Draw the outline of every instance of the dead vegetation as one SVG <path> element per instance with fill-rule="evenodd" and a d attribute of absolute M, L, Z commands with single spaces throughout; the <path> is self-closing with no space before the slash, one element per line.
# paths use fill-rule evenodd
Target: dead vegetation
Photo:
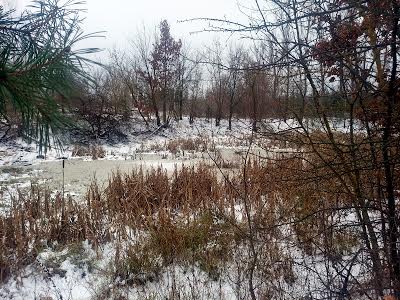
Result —
<path fill-rule="evenodd" d="M 106 152 L 102 146 L 98 145 L 91 145 L 87 146 L 79 145 L 75 145 L 72 151 L 72 156 L 75 157 L 90 157 L 94 160 L 101 158 L 103 158 L 106 156 Z"/>
<path fill-rule="evenodd" d="M 166 171 L 160 168 L 146 172 L 141 169 L 134 170 L 128 174 L 116 172 L 110 177 L 107 187 L 102 191 L 95 182 L 88 189 L 84 203 L 79 203 L 71 199 L 62 199 L 61 194 L 50 198 L 50 193 L 33 186 L 29 195 L 13 199 L 12 207 L 8 214 L 0 217 L 0 238 L 2 250 L 0 254 L 0 277 L 3 282 L 23 267 L 33 262 L 40 251 L 48 247 L 65 247 L 87 240 L 94 249 L 110 241 L 116 248 L 113 276 L 123 279 L 130 285 L 142 285 L 158 279 L 163 270 L 173 265 L 196 266 L 209 276 L 210 280 L 218 280 L 236 265 L 236 275 L 246 282 L 250 277 L 257 282 L 260 297 L 272 297 L 283 292 L 278 286 L 290 287 L 297 279 L 296 264 L 303 264 L 298 259 L 304 255 L 314 257 L 329 244 L 330 255 L 339 259 L 348 256 L 357 246 L 357 232 L 351 228 L 343 228 L 334 232 L 325 230 L 339 224 L 344 217 L 340 208 L 348 202 L 345 194 L 332 193 L 332 181 L 323 180 L 318 188 L 306 180 L 300 185 L 293 185 L 290 179 L 296 175 L 293 170 L 301 170 L 303 163 L 299 158 L 262 162 L 252 161 L 240 166 L 239 171 L 232 171 L 228 177 L 221 178 L 216 170 L 202 164 L 195 167 L 183 167 L 168 175 Z M 240 282 L 240 289 L 248 290 L 247 284 Z M 275 280 L 264 280 L 272 276 Z M 323 193 L 321 187 L 327 188 Z"/>
<path fill-rule="evenodd" d="M 116 248 L 109 277 L 123 281 L 129 286 L 142 286 L 162 279 L 163 272 L 177 265 L 186 268 L 197 268 L 207 275 L 208 280 L 216 282 L 226 279 L 226 273 L 234 277 L 238 295 L 254 293 L 259 298 L 285 297 L 288 291 L 299 293 L 294 287 L 303 285 L 304 275 L 315 276 L 316 284 L 308 289 L 318 293 L 325 293 L 323 286 L 332 276 L 337 275 L 330 283 L 331 289 L 342 290 L 345 279 L 347 287 L 353 286 L 353 293 L 360 293 L 375 283 L 368 277 L 352 275 L 353 268 L 368 269 L 369 260 L 365 258 L 370 252 L 363 246 L 363 233 L 356 215 L 368 209 L 374 230 L 378 230 L 382 217 L 377 213 L 381 211 L 372 179 L 382 175 L 366 165 L 359 173 L 359 182 L 368 203 L 358 201 L 351 192 L 352 178 L 350 153 L 347 148 L 346 136 L 339 133 L 334 137 L 342 142 L 334 146 L 342 149 L 343 157 L 339 157 L 323 135 L 316 131 L 312 136 L 313 145 L 300 136 L 292 136 L 293 149 L 284 155 L 271 155 L 264 158 L 244 159 L 239 163 L 225 162 L 216 148 L 212 153 L 215 157 L 215 166 L 201 164 L 176 168 L 171 174 L 161 168 L 145 171 L 140 168 L 124 174 L 116 170 L 110 177 L 106 188 L 101 189 L 95 181 L 88 189 L 84 201 L 78 202 L 71 199 L 62 199 L 61 194 L 51 197 L 49 192 L 32 185 L 30 195 L 19 194 L 13 201 L 9 212 L 0 218 L 0 245 L 3 250 L 0 254 L 0 280 L 5 281 L 24 267 L 32 263 L 43 249 L 70 247 L 86 241 L 96 250 L 106 243 L 110 243 Z M 182 151 L 196 151 L 193 141 L 174 141 L 171 145 Z M 369 143 L 363 143 L 359 135 L 360 152 L 368 152 Z M 326 273 L 321 272 L 321 262 L 329 264 Z M 388 278 L 382 275 L 382 282 L 388 285 Z M 335 173 L 341 174 L 340 181 Z M 340 163 L 341 159 L 350 163 Z M 318 151 L 311 151 L 314 146 Z"/>
<path fill-rule="evenodd" d="M 180 138 L 169 140 L 164 143 L 156 143 L 148 145 L 147 146 L 143 145 L 136 151 L 138 152 L 155 151 L 153 152 L 168 151 L 175 155 L 179 153 L 186 152 L 204 152 L 210 149 L 211 145 L 209 138 L 205 137 L 196 137 L 194 138 Z"/>

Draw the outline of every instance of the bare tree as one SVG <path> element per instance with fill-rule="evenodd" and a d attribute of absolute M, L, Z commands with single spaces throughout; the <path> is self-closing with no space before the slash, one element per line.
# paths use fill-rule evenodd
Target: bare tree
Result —
<path fill-rule="evenodd" d="M 234 110 L 240 100 L 239 89 L 239 83 L 242 78 L 242 74 L 241 70 L 243 62 L 244 56 L 242 47 L 233 48 L 233 45 L 230 49 L 228 56 L 228 60 L 229 75 L 227 81 L 228 97 L 229 101 L 228 108 L 228 129 L 232 131 L 232 119 L 234 112 Z"/>
<path fill-rule="evenodd" d="M 139 74 L 138 70 L 139 63 L 135 59 L 128 56 L 122 52 L 115 51 L 111 53 L 111 64 L 109 68 L 109 72 L 123 84 L 128 95 L 124 96 L 130 99 L 130 103 L 128 105 L 131 114 L 133 108 L 136 109 L 142 119 L 147 126 L 149 125 L 148 120 L 145 115 L 145 107 L 148 106 L 144 98 L 140 96 L 144 94 L 144 89 L 139 79 Z"/>
<path fill-rule="evenodd" d="M 175 102 L 177 102 L 178 108 L 178 119 L 182 121 L 184 110 L 185 102 L 188 101 L 189 93 L 190 88 L 192 88 L 193 95 L 196 99 L 198 95 L 198 88 L 201 83 L 201 74 L 199 62 L 199 57 L 192 57 L 196 54 L 191 53 L 189 46 L 183 44 L 178 62 L 176 81 L 175 94 Z M 192 114 L 190 115 L 193 116 L 193 112 L 194 106 L 190 106 L 194 103 L 189 104 Z"/>
<path fill-rule="evenodd" d="M 223 108 L 225 100 L 226 92 L 225 86 L 226 82 L 226 75 L 224 71 L 223 58 L 223 49 L 221 44 L 217 39 L 214 43 L 212 48 L 208 49 L 209 54 L 206 60 L 210 63 L 207 66 L 210 79 L 209 95 L 212 99 L 211 101 L 213 106 L 215 107 L 214 111 L 215 123 L 216 126 L 219 126 L 223 115 Z"/>
<path fill-rule="evenodd" d="M 152 58 L 152 50 L 151 39 L 147 32 L 143 30 L 132 43 L 132 52 L 133 60 L 136 64 L 135 68 L 136 68 L 135 72 L 137 76 L 138 81 L 141 88 L 141 96 L 143 94 L 145 103 L 151 108 L 156 118 L 156 122 L 157 126 L 161 126 L 161 120 L 159 111 L 158 96 L 158 83 L 156 75 L 156 71 L 153 67 L 151 62 Z"/>
<path fill-rule="evenodd" d="M 281 1 L 275 0 L 263 1 L 255 0 L 253 7 L 248 8 L 249 22 L 241 23 L 236 21 L 208 19 L 211 23 L 210 31 L 225 31 L 242 34 L 273 49 L 273 60 L 260 63 L 263 69 L 274 74 L 283 69 L 287 79 L 274 83 L 274 95 L 279 88 L 286 97 L 286 106 L 284 114 L 285 131 L 273 130 L 262 132 L 272 140 L 279 139 L 292 144 L 296 150 L 292 155 L 303 160 L 307 167 L 299 166 L 298 175 L 293 182 L 303 182 L 305 177 L 315 181 L 314 190 L 321 192 L 322 182 L 331 182 L 327 189 L 332 193 L 340 192 L 357 218 L 352 225 L 359 229 L 359 249 L 369 259 L 360 263 L 371 270 L 373 291 L 363 288 L 363 293 L 373 297 L 382 297 L 389 289 L 397 299 L 400 293 L 399 224 L 399 211 L 396 205 L 396 192 L 399 188 L 396 176 L 399 172 L 398 134 L 399 130 L 398 80 L 399 6 L 398 1 L 324 1 L 307 0 Z M 343 103 L 343 115 L 347 124 L 345 133 L 338 131 L 331 113 L 332 100 Z M 336 262 L 327 254 L 324 258 L 331 266 Z M 336 270 L 338 276 L 352 277 L 351 272 L 344 275 L 342 271 Z M 326 288 L 335 289 L 334 285 L 326 278 Z M 349 282 L 345 280 L 342 287 L 349 291 Z M 253 69 L 250 65 L 249 72 Z"/>

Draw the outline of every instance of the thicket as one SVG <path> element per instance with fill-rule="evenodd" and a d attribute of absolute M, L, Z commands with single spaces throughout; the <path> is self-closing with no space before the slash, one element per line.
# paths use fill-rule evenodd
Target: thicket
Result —
<path fill-rule="evenodd" d="M 1 218 L 2 248 L 2 272 L 5 278 L 13 271 L 8 259 L 15 255 L 17 267 L 26 256 L 21 246 L 36 245 L 28 249 L 38 250 L 41 239 L 63 243 L 88 239 L 94 246 L 113 239 L 127 240 L 140 229 L 150 234 L 150 239 L 139 245 L 131 244 L 132 249 L 120 249 L 121 269 L 128 276 L 147 267 L 154 271 L 173 262 L 187 261 L 187 256 L 210 271 L 224 261 L 203 236 L 220 246 L 229 259 L 231 249 L 244 250 L 243 266 L 247 296 L 252 299 L 271 298 L 274 291 L 287 298 L 291 282 L 305 277 L 290 276 L 289 268 L 305 271 L 307 297 L 335 299 L 358 298 L 380 299 L 389 294 L 399 298 L 400 286 L 399 219 L 398 197 L 399 185 L 399 94 L 398 59 L 400 10 L 398 1 L 360 1 L 268 0 L 247 8 L 250 21 L 244 24 L 229 20 L 203 19 L 211 24 L 209 30 L 237 33 L 254 41 L 254 47 L 228 49 L 229 56 L 219 42 L 202 55 L 191 54 L 184 44 L 173 38 L 167 21 L 161 22 L 159 36 L 156 40 L 143 33 L 132 44 L 133 56 L 114 52 L 111 62 L 94 86 L 82 88 L 69 108 L 50 100 L 51 113 L 66 110 L 87 126 L 89 134 L 97 138 L 106 136 L 109 130 L 137 115 L 145 125 L 167 126 L 172 118 L 179 120 L 187 113 L 192 123 L 197 116 L 206 116 L 219 126 L 224 117 L 230 120 L 234 115 L 251 119 L 254 130 L 271 142 L 264 147 L 269 154 L 262 162 L 249 163 L 248 156 L 240 174 L 222 180 L 203 166 L 195 170 L 181 169 L 171 177 L 160 170 L 145 174 L 139 171 L 130 175 L 115 174 L 108 188 L 103 194 L 94 184 L 89 192 L 84 205 L 58 198 L 54 201 L 37 193 L 27 199 L 16 200 L 9 214 Z M 3 92 L 26 72 L 9 71 L 7 61 L 0 82 L 3 93 L 2 102 L 15 105 L 22 121 L 35 112 L 44 117 L 42 106 L 18 106 L 22 95 Z M 259 122 L 266 117 L 280 118 L 286 124 L 282 129 Z M 27 69 L 40 86 L 47 77 L 38 75 L 35 67 Z M 56 45 L 56 59 L 69 52 L 67 45 Z M 272 276 L 271 270 L 283 276 L 285 283 L 264 279 Z M 272 144 L 282 145 L 286 153 L 277 157 Z M 338 117 L 343 119 L 343 128 L 334 128 L 333 123 Z M 237 203 L 244 213 L 240 221 L 234 210 Z M 136 258 L 137 252 L 154 257 Z M 13 35 L 8 35 L 8 49 L 12 44 Z M 10 116 L 2 105 L 4 118 Z M 215 252 L 207 256 L 208 246 Z M 37 95 L 40 90 L 34 89 L 31 95 Z M 59 77 L 69 74 L 55 72 Z M 142 245 L 143 251 L 133 251 Z M 37 104 L 35 97 L 29 104 Z"/>
<path fill-rule="evenodd" d="M 373 212 L 371 223 L 375 231 L 385 234 L 381 226 L 386 217 L 381 202 L 369 201 L 367 207 L 353 201 L 353 195 L 342 189 L 342 185 L 326 166 L 317 166 L 319 158 L 306 150 L 288 156 L 263 160 L 249 160 L 237 170 L 231 170 L 224 178 L 214 166 L 204 165 L 178 168 L 171 174 L 160 168 L 145 172 L 141 168 L 128 174 L 114 173 L 103 191 L 94 181 L 83 200 L 62 199 L 61 194 L 51 197 L 49 192 L 33 186 L 29 195 L 15 197 L 9 212 L 0 217 L 0 238 L 1 244 L 0 273 L 2 282 L 15 275 L 26 265 L 34 263 L 39 252 L 47 248 L 59 249 L 87 240 L 95 250 L 107 243 L 112 243 L 116 249 L 114 276 L 126 281 L 131 286 L 139 286 L 158 279 L 167 266 L 179 265 L 189 267 L 196 266 L 208 275 L 210 280 L 221 280 L 229 272 L 238 272 L 238 292 L 249 297 L 252 293 L 256 298 L 302 296 L 324 297 L 349 296 L 353 297 L 374 296 L 375 277 L 366 275 L 370 269 L 369 250 L 364 247 L 364 233 L 354 215 L 366 209 Z M 362 174 L 363 189 L 370 200 L 375 198 L 371 177 L 377 174 L 366 169 Z M 390 277 L 382 272 L 381 283 L 386 288 L 390 287 Z M 382 268 L 389 268 L 388 261 L 382 261 Z M 328 158 L 332 153 L 326 148 L 325 154 Z M 300 285 L 303 291 L 294 288 Z"/>

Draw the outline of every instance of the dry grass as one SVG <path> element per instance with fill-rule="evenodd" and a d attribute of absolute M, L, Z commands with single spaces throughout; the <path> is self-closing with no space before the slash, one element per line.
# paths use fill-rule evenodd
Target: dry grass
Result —
<path fill-rule="evenodd" d="M 229 184 L 219 180 L 216 172 L 203 164 L 196 167 L 185 167 L 176 170 L 170 176 L 161 168 L 145 172 L 140 169 L 128 174 L 114 173 L 110 178 L 108 187 L 102 192 L 95 182 L 89 187 L 84 204 L 79 204 L 71 199 L 63 199 L 59 194 L 52 198 L 49 192 L 33 186 L 28 196 L 21 195 L 13 200 L 12 207 L 7 216 L 0 216 L 0 238 L 2 250 L 0 257 L 0 273 L 3 280 L 19 268 L 31 262 L 43 247 L 51 246 L 55 242 L 62 245 L 88 240 L 95 246 L 118 237 L 128 240 L 134 230 L 150 232 L 149 247 L 156 249 L 164 261 L 169 261 L 173 255 L 184 257 L 187 249 L 196 249 L 205 246 L 205 239 L 212 241 L 212 236 L 217 233 L 215 244 L 221 244 L 218 239 L 226 239 L 220 233 L 224 231 L 230 234 L 228 228 L 222 229 L 225 225 L 233 229 L 237 226 L 233 210 L 238 197 L 237 191 Z M 225 215 L 230 217 L 228 221 L 222 221 Z"/>
<path fill-rule="evenodd" d="M 91 225 L 90 216 L 87 211 L 82 210 L 72 199 L 63 199 L 59 194 L 52 198 L 50 196 L 50 192 L 46 190 L 42 191 L 33 185 L 30 192 L 26 197 L 20 194 L 18 198 L 13 199 L 12 208 L 6 216 L 0 216 L 0 245 L 2 250 L 0 254 L 0 281 L 6 280 L 9 276 L 20 268 L 33 262 L 38 254 L 43 248 L 57 244 L 65 245 L 71 243 L 79 242 L 85 240 L 89 237 L 87 233 L 94 229 Z"/>
<path fill-rule="evenodd" d="M 376 177 L 385 178 L 380 169 L 372 169 L 369 145 L 361 141 L 356 153 L 356 160 L 352 160 L 345 135 L 339 133 L 333 137 L 340 143 L 332 146 L 324 133 L 314 132 L 312 138 L 314 145 L 296 135 L 289 138 L 290 142 L 275 140 L 270 147 L 293 148 L 289 154 L 252 161 L 245 165 L 224 162 L 218 150 L 202 140 L 174 140 L 161 147 L 171 152 L 213 150 L 216 164 L 225 170 L 223 177 L 216 168 L 202 164 L 192 167 L 184 166 L 169 174 L 162 168 L 146 171 L 138 169 L 126 174 L 117 171 L 111 175 L 107 186 L 103 191 L 95 182 L 89 187 L 83 203 L 76 203 L 71 199 L 51 198 L 50 193 L 33 187 L 30 194 L 13 200 L 11 211 L 5 216 L 0 216 L 0 280 L 5 280 L 17 272 L 22 267 L 32 262 L 40 251 L 56 242 L 62 246 L 88 240 L 94 248 L 106 242 L 112 242 L 117 248 L 112 276 L 118 277 L 133 285 L 144 285 L 148 282 L 158 280 L 163 270 L 174 265 L 198 267 L 216 281 L 224 272 L 231 274 L 232 266 L 236 266 L 238 276 L 248 276 L 242 282 L 248 281 L 249 271 L 253 267 L 260 299 L 280 298 L 276 294 L 282 286 L 288 287 L 298 280 L 295 268 L 301 266 L 311 274 L 319 271 L 321 266 L 317 260 L 332 263 L 347 263 L 354 258 L 355 263 L 369 271 L 358 222 L 354 217 L 356 203 L 352 191 L 342 188 L 354 182 L 354 166 L 359 167 L 360 187 L 370 207 L 368 213 L 379 218 L 375 213 L 380 210 L 376 194 Z M 351 284 L 359 288 L 367 288 L 372 285 L 368 279 L 356 278 Z M 279 281 L 276 287 L 270 278 Z M 334 147 L 341 149 L 340 157 Z M 352 219 L 347 217 L 347 213 L 353 213 Z M 341 174 L 340 180 L 336 174 Z"/>
<path fill-rule="evenodd" d="M 167 141 L 163 144 L 157 143 L 149 145 L 147 150 L 143 145 L 139 150 L 140 152 L 144 152 L 148 150 L 157 152 L 164 151 L 168 151 L 175 155 L 181 152 L 189 151 L 190 152 L 205 152 L 209 147 L 209 139 L 201 137 L 197 137 L 195 138 L 180 138 Z"/>
<path fill-rule="evenodd" d="M 247 250 L 250 242 L 256 243 L 255 249 L 257 253 L 256 270 L 258 278 L 279 278 L 288 285 L 297 280 L 293 270 L 293 261 L 283 244 L 296 242 L 305 253 L 312 255 L 326 240 L 325 227 L 330 225 L 325 214 L 317 213 L 321 206 L 332 209 L 330 216 L 334 215 L 338 204 L 347 201 L 346 196 L 333 193 L 328 188 L 332 188 L 332 181 L 322 181 L 318 187 L 311 181 L 303 180 L 302 184 L 294 185 L 292 181 L 306 171 L 302 159 L 292 158 L 265 162 L 253 161 L 237 170 L 231 169 L 228 178 L 221 178 L 216 170 L 202 164 L 195 167 L 183 167 L 170 174 L 160 168 L 145 172 L 139 168 L 126 175 L 117 171 L 111 175 L 107 187 L 102 191 L 95 182 L 88 189 L 84 203 L 78 204 L 71 199 L 51 198 L 48 191 L 42 191 L 33 186 L 29 195 L 15 199 L 10 212 L 7 216 L 0 216 L 0 245 L 3 250 L 0 254 L 0 279 L 5 280 L 20 268 L 32 262 L 43 247 L 51 246 L 55 241 L 59 245 L 67 245 L 87 240 L 95 247 L 110 241 L 116 245 L 115 276 L 125 279 L 128 284 L 141 285 L 158 278 L 163 269 L 173 264 L 197 266 L 215 280 L 235 262 L 241 270 L 248 270 L 252 259 Z M 350 253 L 355 243 L 354 235 L 343 229 L 332 236 L 333 253 L 338 256 Z M 272 298 L 272 282 L 263 282 L 263 296 Z M 289 229 L 281 224 L 292 224 Z"/>
<path fill-rule="evenodd" d="M 106 156 L 106 152 L 102 146 L 96 145 L 85 146 L 79 145 L 75 145 L 72 151 L 72 156 L 75 157 L 86 157 L 88 156 L 95 160 L 100 158 L 104 158 Z"/>

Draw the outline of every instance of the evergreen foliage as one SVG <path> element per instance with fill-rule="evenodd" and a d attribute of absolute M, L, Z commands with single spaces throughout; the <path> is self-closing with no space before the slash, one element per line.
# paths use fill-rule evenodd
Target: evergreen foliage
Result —
<path fill-rule="evenodd" d="M 33 1 L 29 8 L 19 16 L 15 16 L 15 11 L 8 11 L 0 5 L 0 116 L 8 124 L 10 112 L 14 111 L 22 118 L 22 135 L 29 140 L 38 142 L 40 152 L 50 146 L 50 134 L 56 137 L 60 129 L 70 125 L 66 118 L 60 114 L 60 100 L 67 99 L 71 94 L 72 88 L 77 81 L 87 81 L 91 79 L 87 71 L 87 64 L 93 62 L 83 56 L 87 54 L 97 52 L 99 49 L 92 48 L 77 50 L 76 44 L 81 41 L 95 36 L 94 34 L 84 34 L 81 28 L 82 20 L 81 16 L 83 2 L 71 0 L 64 1 L 54 0 Z M 59 139 L 55 137 L 55 142 L 59 143 Z"/>

